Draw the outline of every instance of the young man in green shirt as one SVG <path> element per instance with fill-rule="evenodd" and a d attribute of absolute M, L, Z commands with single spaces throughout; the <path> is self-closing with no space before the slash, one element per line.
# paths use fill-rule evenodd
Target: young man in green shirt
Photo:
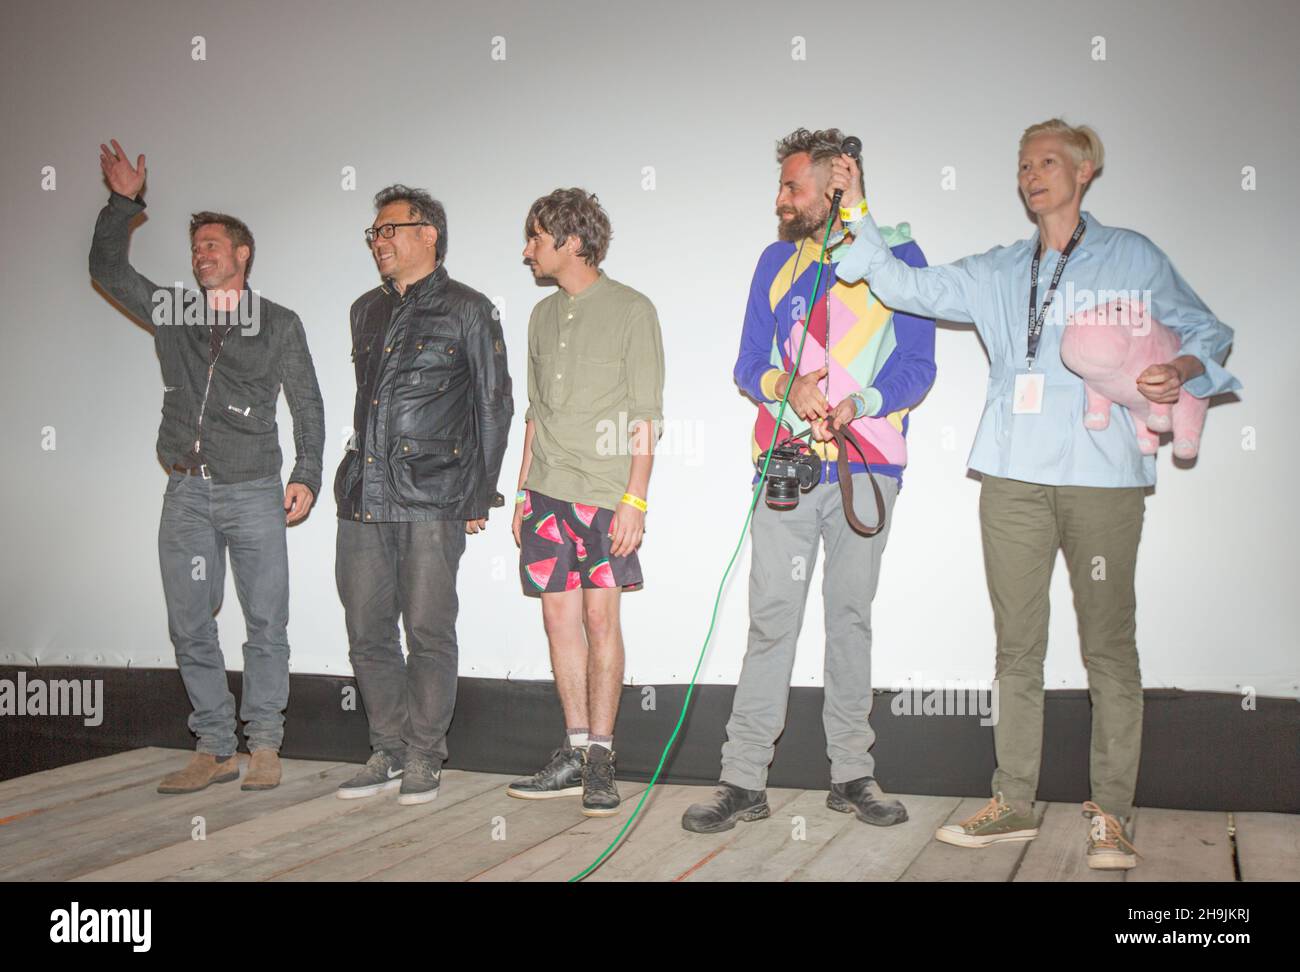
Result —
<path fill-rule="evenodd" d="M 643 582 L 636 551 L 642 540 L 654 446 L 662 420 L 664 357 L 655 307 L 644 295 L 607 277 L 599 268 L 611 236 L 609 218 L 595 196 L 577 188 L 557 190 L 535 201 L 526 218 L 524 258 L 536 280 L 559 288 L 535 307 L 529 321 L 528 413 L 513 528 L 521 553 L 521 578 L 525 594 L 540 597 L 554 674 L 566 722 L 566 739 L 544 769 L 507 787 L 511 797 L 538 799 L 581 794 L 585 816 L 608 816 L 618 811 L 613 734 L 624 670 L 624 652 L 619 619 L 620 592 L 639 589 Z"/>

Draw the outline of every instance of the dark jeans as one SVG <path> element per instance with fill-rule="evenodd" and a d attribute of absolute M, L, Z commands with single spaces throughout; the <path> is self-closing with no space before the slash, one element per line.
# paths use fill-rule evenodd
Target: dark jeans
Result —
<path fill-rule="evenodd" d="M 211 480 L 172 471 L 165 492 L 158 539 L 160 565 L 170 631 L 178 667 L 194 710 L 187 723 L 199 739 L 198 752 L 227 755 L 236 751 L 235 703 L 228 686 L 215 615 L 223 599 L 227 549 L 246 626 L 241 713 L 250 750 L 280 748 L 289 690 L 288 599 L 288 566 L 282 489 L 279 474 L 236 484 L 216 484 Z"/>
<path fill-rule="evenodd" d="M 457 690 L 458 656 L 455 628 L 458 606 L 455 577 L 467 542 L 463 520 L 363 523 L 340 519 L 337 536 L 336 579 L 345 614 L 351 661 L 369 723 L 371 748 L 401 755 L 408 749 L 440 766 L 447 757 L 445 737 L 453 712 Z M 408 657 L 404 660 L 398 628 L 399 615 L 405 628 Z"/>

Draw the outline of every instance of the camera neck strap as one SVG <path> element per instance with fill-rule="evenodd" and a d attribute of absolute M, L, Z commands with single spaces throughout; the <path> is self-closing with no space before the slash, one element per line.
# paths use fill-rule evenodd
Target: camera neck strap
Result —
<path fill-rule="evenodd" d="M 865 454 L 853 430 L 846 425 L 838 429 L 831 428 L 837 447 L 837 475 L 845 517 L 853 531 L 865 537 L 875 536 L 882 530 L 885 522 L 885 504 L 879 485 L 866 460 Z M 868 527 L 859 520 L 854 510 L 852 476 L 850 471 L 847 446 L 850 442 L 861 457 L 875 496 L 877 514 L 875 527 Z"/>

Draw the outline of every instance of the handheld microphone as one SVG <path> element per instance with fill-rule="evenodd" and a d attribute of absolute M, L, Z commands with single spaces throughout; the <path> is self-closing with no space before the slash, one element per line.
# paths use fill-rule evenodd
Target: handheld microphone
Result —
<path fill-rule="evenodd" d="M 861 140 L 853 136 L 847 136 L 841 144 L 841 151 L 855 159 L 860 161 L 860 154 L 862 147 Z M 838 212 L 843 193 L 843 189 L 836 189 L 833 195 L 831 209 L 833 219 Z"/>

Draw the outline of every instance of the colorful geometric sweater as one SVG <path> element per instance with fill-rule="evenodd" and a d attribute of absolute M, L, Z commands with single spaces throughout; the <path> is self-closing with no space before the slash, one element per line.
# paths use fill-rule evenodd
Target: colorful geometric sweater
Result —
<path fill-rule="evenodd" d="M 798 368 L 801 375 L 826 367 L 829 375 L 818 384 L 833 408 L 852 392 L 865 391 L 868 413 L 850 424 L 866 453 L 871 470 L 900 480 L 907 460 L 906 437 L 909 411 L 923 398 L 936 377 L 934 321 L 891 310 L 876 299 L 865 280 L 846 284 L 835 276 L 836 260 L 847 251 L 844 240 L 833 240 L 811 315 L 806 314 L 822 249 L 818 242 L 773 242 L 760 256 L 751 285 L 733 379 L 759 405 L 753 440 L 753 458 L 759 461 L 771 444 L 780 402 L 775 393 L 775 380 L 781 371 L 792 371 L 806 316 L 811 321 Z M 911 266 L 926 267 L 924 255 L 904 223 L 895 228 L 880 228 L 893 253 Z M 812 448 L 822 459 L 822 482 L 837 482 L 837 445 L 812 441 Z M 778 442 L 809 427 L 787 402 Z M 849 446 L 851 474 L 866 471 L 857 450 Z M 830 341 L 827 355 L 827 311 L 829 306 Z"/>

